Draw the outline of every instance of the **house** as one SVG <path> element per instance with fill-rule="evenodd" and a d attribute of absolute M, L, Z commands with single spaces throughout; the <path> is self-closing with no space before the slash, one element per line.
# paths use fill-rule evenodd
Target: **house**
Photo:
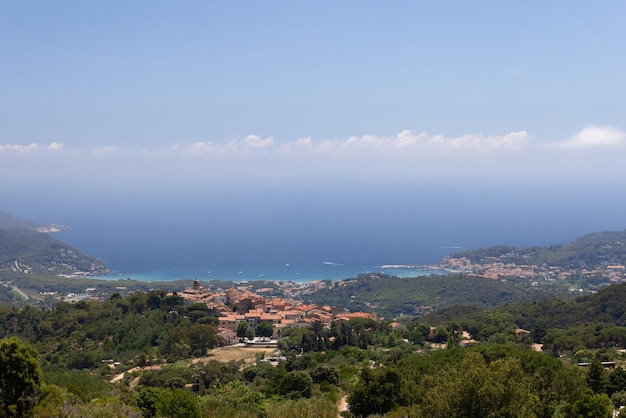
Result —
<path fill-rule="evenodd" d="M 235 344 L 239 342 L 239 338 L 237 337 L 236 332 L 230 329 L 223 328 L 219 328 L 221 329 L 218 329 L 219 334 L 218 335 L 218 340 L 220 341 L 219 345 L 223 345 L 222 346 Z"/>

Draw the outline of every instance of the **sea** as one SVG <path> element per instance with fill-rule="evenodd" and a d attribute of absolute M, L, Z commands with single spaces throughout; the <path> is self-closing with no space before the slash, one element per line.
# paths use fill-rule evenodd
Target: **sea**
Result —
<path fill-rule="evenodd" d="M 73 201 L 49 200 L 47 205 L 23 205 L 7 210 L 16 216 L 42 223 L 56 223 L 70 226 L 72 231 L 56 233 L 55 237 L 85 253 L 101 260 L 111 271 L 106 278 L 148 281 L 168 281 L 181 279 L 250 281 L 261 280 L 306 282 L 325 279 L 340 280 L 364 273 L 379 272 L 403 277 L 442 273 L 434 267 L 445 256 L 461 251 L 502 244 L 516 246 L 540 246 L 567 243 L 585 234 L 599 231 L 624 229 L 623 204 L 603 205 L 601 199 L 577 194 L 554 197 L 553 193 L 522 195 L 517 191 L 483 196 L 470 189 L 461 194 L 446 190 L 417 193 L 402 189 L 380 192 L 338 190 L 334 193 L 307 190 L 302 192 L 292 190 L 273 193 L 234 191 L 230 194 L 206 194 L 201 198 L 159 199 L 133 196 L 123 199 L 77 199 Z"/>
<path fill-rule="evenodd" d="M 230 231 L 217 232 L 213 225 L 200 225 L 197 221 L 192 225 L 141 225 L 135 222 L 131 225 L 97 225 L 73 226 L 71 231 L 55 233 L 55 237 L 82 251 L 103 261 L 111 272 L 101 279 L 129 279 L 151 282 L 187 279 L 231 281 L 248 281 L 259 280 L 305 282 L 330 279 L 339 280 L 373 272 L 405 277 L 447 273 L 436 266 L 440 259 L 460 248 L 455 246 L 421 246 L 415 242 L 407 249 L 384 250 L 376 241 L 380 238 L 370 237 L 362 233 L 343 238 L 336 236 L 327 238 L 328 242 L 316 234 L 297 234 L 292 231 L 266 230 L 238 238 L 239 234 L 230 235 Z"/>

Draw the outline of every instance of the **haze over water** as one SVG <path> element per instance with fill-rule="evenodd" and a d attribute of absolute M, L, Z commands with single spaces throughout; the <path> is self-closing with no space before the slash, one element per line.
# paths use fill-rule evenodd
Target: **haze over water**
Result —
<path fill-rule="evenodd" d="M 588 232 L 626 229 L 626 163 L 626 24 L 626 2 L 511 2 L 487 3 L 406 2 L 393 5 L 364 1 L 272 2 L 154 2 L 113 0 L 96 2 L 3 2 L 0 18 L 0 210 L 37 222 L 69 224 L 75 231 L 58 237 L 101 260 L 122 277 L 272 278 L 291 279 L 353 276 L 386 264 L 433 264 L 449 252 L 498 244 L 527 246 L 566 243 Z"/>
<path fill-rule="evenodd" d="M 545 196 L 538 202 L 551 202 L 546 208 L 534 201 L 525 204 L 513 195 L 508 196 L 505 204 L 487 199 L 481 204 L 464 201 L 445 193 L 409 194 L 404 189 L 386 191 L 383 199 L 369 193 L 320 192 L 312 196 L 309 190 L 289 194 L 294 201 L 283 207 L 273 207 L 271 193 L 264 197 L 262 192 L 250 192 L 245 199 L 231 200 L 188 198 L 185 206 L 164 202 L 159 205 L 129 199 L 122 205 L 102 201 L 97 204 L 50 205 L 45 209 L 24 208 L 20 215 L 28 215 L 39 221 L 69 224 L 74 230 L 56 237 L 101 260 L 112 270 L 112 277 L 145 280 L 164 280 L 197 278 L 201 280 L 285 280 L 304 281 L 353 277 L 360 273 L 376 271 L 405 276 L 425 274 L 416 269 L 380 269 L 385 265 L 433 265 L 452 252 L 498 244 L 526 246 L 566 243 L 586 233 L 611 229 L 623 229 L 622 219 L 614 208 L 607 207 L 601 211 L 603 216 L 586 217 L 577 199 L 554 201 Z M 321 199 L 324 204 L 313 204 Z"/>

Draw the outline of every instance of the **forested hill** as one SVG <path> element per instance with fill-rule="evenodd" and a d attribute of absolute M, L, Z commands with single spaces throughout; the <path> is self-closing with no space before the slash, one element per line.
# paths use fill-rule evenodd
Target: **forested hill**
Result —
<path fill-rule="evenodd" d="M 22 228 L 35 230 L 39 225 L 33 222 L 21 219 L 11 215 L 5 212 L 0 211 L 0 229 L 18 228 Z"/>
<path fill-rule="evenodd" d="M 454 253 L 449 257 L 454 258 L 466 257 L 473 263 L 479 263 L 488 258 L 498 258 L 503 262 L 513 262 L 517 264 L 540 265 L 546 264 L 566 268 L 592 268 L 609 264 L 626 264 L 626 230 L 622 231 L 592 233 L 581 237 L 568 244 L 563 244 L 546 247 L 515 247 L 502 245 Z"/>
<path fill-rule="evenodd" d="M 82 253 L 47 234 L 24 228 L 0 228 L 0 278 L 10 278 L 15 274 L 27 274 L 72 275 L 79 274 L 90 275 L 103 274 L 107 272 L 106 267 L 98 260 Z"/>
<path fill-rule="evenodd" d="M 40 232 L 56 232 L 68 230 L 72 229 L 64 225 L 50 224 L 39 224 L 31 221 L 18 218 L 8 213 L 0 211 L 0 229 L 6 229 L 21 228 L 35 231 Z"/>
<path fill-rule="evenodd" d="M 567 301 L 557 300 L 546 300 L 539 303 L 523 303 L 506 307 L 506 311 L 519 318 L 526 318 L 519 321 L 521 325 L 529 327 L 554 328 L 566 328 L 581 325 L 592 322 L 611 324 L 621 327 L 626 327 L 626 283 L 610 285 L 594 294 L 581 296 L 572 300 Z"/>
<path fill-rule="evenodd" d="M 508 303 L 515 303 L 532 300 L 547 296 L 538 289 L 526 291 L 509 283 L 472 276 L 448 275 L 435 275 L 410 278 L 402 278 L 380 274 L 363 274 L 356 278 L 332 282 L 327 287 L 308 295 L 310 302 L 322 305 L 338 306 L 345 307 L 352 311 L 373 311 L 385 317 L 393 317 L 401 314 L 412 315 L 435 308 L 457 305 L 469 305 L 484 308 L 489 308 Z"/>
<path fill-rule="evenodd" d="M 543 350 L 558 355 L 566 351 L 570 357 L 581 350 L 586 352 L 588 358 L 576 358 L 577 361 L 589 361 L 588 350 L 602 350 L 604 357 L 616 355 L 617 351 L 626 347 L 626 282 L 609 286 L 594 294 L 581 296 L 571 300 L 548 299 L 501 306 L 488 310 L 467 306 L 453 306 L 425 314 L 420 320 L 431 325 L 451 327 L 458 326 L 467 331 L 478 341 L 519 342 L 520 338 L 530 338 L 531 342 L 543 344 Z"/>

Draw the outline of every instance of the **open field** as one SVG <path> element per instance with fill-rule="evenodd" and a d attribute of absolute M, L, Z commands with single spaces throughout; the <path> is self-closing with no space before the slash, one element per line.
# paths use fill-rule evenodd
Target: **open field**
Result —
<path fill-rule="evenodd" d="M 211 350 L 207 356 L 199 357 L 192 360 L 192 363 L 205 362 L 212 360 L 216 360 L 224 362 L 243 360 L 247 363 L 253 362 L 256 358 L 257 353 L 265 353 L 265 357 L 275 356 L 278 352 L 278 348 L 258 347 L 248 347 L 241 345 L 237 345 L 235 346 L 230 346 L 218 348 Z"/>
<path fill-rule="evenodd" d="M 192 363 L 200 363 L 207 362 L 211 360 L 216 360 L 222 362 L 237 361 L 242 360 L 247 364 L 254 362 L 256 358 L 257 353 L 264 353 L 266 357 L 276 356 L 279 350 L 277 348 L 259 347 L 247 347 L 243 345 L 228 346 L 217 348 L 210 351 L 207 356 L 199 357 L 188 360 Z M 132 373 L 139 370 L 158 370 L 162 368 L 162 365 L 155 365 L 141 368 L 139 367 L 135 367 L 127 371 L 127 373 Z M 124 377 L 126 373 L 121 373 L 114 376 L 111 380 L 112 383 L 121 381 Z"/>

